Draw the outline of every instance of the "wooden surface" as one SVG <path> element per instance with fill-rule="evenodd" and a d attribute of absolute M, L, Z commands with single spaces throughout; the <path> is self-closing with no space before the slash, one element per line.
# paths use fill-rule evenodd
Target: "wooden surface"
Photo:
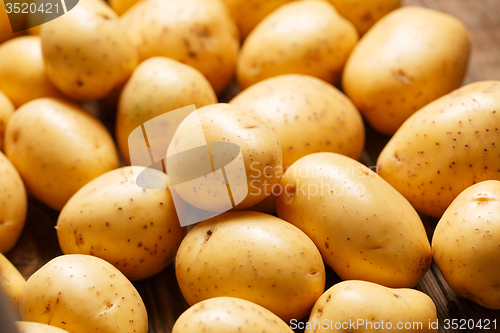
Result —
<path fill-rule="evenodd" d="M 403 0 L 404 5 L 416 5 L 428 7 L 452 14 L 464 22 L 469 31 L 472 43 L 472 57 L 465 83 L 483 80 L 500 80 L 500 0 Z M 17 266 L 26 278 L 50 259 L 61 254 L 54 229 L 58 213 L 48 208 L 33 198 L 29 198 L 29 209 L 26 227 L 16 247 L 7 254 L 8 258 Z M 176 282 L 173 265 L 170 265 L 167 269 L 152 278 L 134 283 L 147 305 L 151 333 L 170 333 L 175 320 L 187 307 Z M 497 325 L 500 325 L 500 311 L 488 310 L 456 295 L 448 286 L 437 267 L 434 264 L 416 288 L 428 294 L 436 304 L 440 323 L 439 332 L 480 332 L 480 330 L 444 330 L 444 319 L 483 319 L 497 319 Z M 362 161 L 369 165 L 375 165 L 376 157 L 388 139 L 367 128 L 367 145 Z M 423 216 L 422 218 L 430 237 L 437 221 Z M 327 288 L 341 280 L 328 268 L 327 273 Z M 221 101 L 226 101 L 238 91 L 233 85 L 221 97 Z M 113 129 L 112 117 L 108 116 L 104 121 Z M 494 329 L 484 332 L 495 332 Z"/>

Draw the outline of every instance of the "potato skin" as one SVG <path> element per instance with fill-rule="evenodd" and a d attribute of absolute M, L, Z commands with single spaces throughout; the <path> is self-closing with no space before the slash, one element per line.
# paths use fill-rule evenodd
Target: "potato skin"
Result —
<path fill-rule="evenodd" d="M 17 330 L 18 328 L 19 333 L 68 333 L 67 331 L 57 327 L 35 322 L 17 321 L 16 324 Z"/>
<path fill-rule="evenodd" d="M 101 258 L 111 263 L 131 280 L 140 280 L 154 275 L 164 269 L 174 258 L 181 241 L 187 231 L 180 226 L 169 189 L 144 189 L 136 185 L 135 177 L 141 173 L 144 167 L 124 167 L 106 173 L 89 182 L 73 195 L 60 213 L 57 224 L 57 234 L 62 251 L 66 254 L 90 254 Z M 152 170 L 158 177 L 166 182 L 166 176 L 158 171 Z"/>
<path fill-rule="evenodd" d="M 195 104 L 197 108 L 217 103 L 217 96 L 207 79 L 197 70 L 174 60 L 162 57 L 153 57 L 143 62 L 137 67 L 121 92 L 116 121 L 116 136 L 120 152 L 127 163 L 130 163 L 128 140 L 130 133 L 137 127 L 149 120 L 166 112 L 190 105 Z"/>
<path fill-rule="evenodd" d="M 336 85 L 340 83 L 341 74 L 345 63 L 351 51 L 358 40 L 358 33 L 352 24 L 338 14 L 332 5 L 324 1 L 313 0 L 293 2 L 282 6 L 273 12 L 257 25 L 244 42 L 237 62 L 237 78 L 239 86 L 244 89 L 255 83 L 274 76 L 293 73 L 310 75 Z"/>
<path fill-rule="evenodd" d="M 100 175 L 119 166 L 118 155 L 113 140 L 104 126 L 95 118 L 76 105 L 56 99 L 46 98 L 33 101 L 24 105 L 15 112 L 7 125 L 5 143 L 5 150 L 8 157 L 17 168 L 29 191 L 40 200 L 54 209 L 60 210 L 71 196 L 86 183 Z"/>
<path fill-rule="evenodd" d="M 483 307 L 500 310 L 500 258 L 500 181 L 494 180 L 487 180 L 471 186 L 458 195 L 442 216 L 436 227 L 432 241 L 433 256 L 435 261 L 449 285 L 456 293 L 475 302 Z"/>
<path fill-rule="evenodd" d="M 386 328 L 379 330 L 384 332 L 393 330 L 397 331 L 426 333 L 439 331 L 428 326 L 437 321 L 437 314 L 436 307 L 431 298 L 422 292 L 412 289 L 393 289 L 369 282 L 353 280 L 337 283 L 325 292 L 317 301 L 309 317 L 309 322 L 317 327 L 322 324 L 322 320 L 328 320 L 329 329 L 323 327 L 318 329 L 306 328 L 305 333 L 340 332 L 350 331 L 334 326 L 345 323 L 362 321 L 355 331 L 361 333 L 379 331 L 371 328 L 377 326 Z M 413 325 L 410 329 L 398 329 L 398 323 Z M 370 319 L 372 326 L 366 324 Z"/>
<path fill-rule="evenodd" d="M 303 75 L 290 74 L 279 76 L 262 81 L 250 87 L 236 96 L 230 103 L 247 109 L 258 115 L 275 132 L 282 147 L 283 157 L 283 165 L 284 171 L 297 160 L 306 155 L 318 152 L 336 152 L 357 159 L 361 156 L 365 140 L 365 135 L 363 121 L 360 114 L 349 99 L 334 87 L 314 77 Z"/>
<path fill-rule="evenodd" d="M 12 305 L 17 317 L 19 314 L 19 303 L 22 291 L 26 281 L 25 279 L 13 264 L 0 252 L 0 288 Z"/>
<path fill-rule="evenodd" d="M 242 212 L 227 212 L 198 224 L 190 231 L 181 244 L 176 259 L 176 275 L 181 290 L 185 298 L 190 305 L 209 298 L 220 296 L 231 296 L 254 302 L 266 308 L 287 322 L 293 318 L 298 319 L 303 318 L 323 291 L 325 284 L 325 276 L 324 265 L 320 254 L 310 239 L 297 228 L 278 218 L 258 212 L 240 211 Z"/>
<path fill-rule="evenodd" d="M 20 236 L 25 224 L 27 209 L 27 197 L 24 184 L 18 172 L 14 166 L 1 151 L 0 153 L 0 253 L 5 253 L 13 248 Z"/>
<path fill-rule="evenodd" d="M 86 255 L 63 255 L 53 259 L 43 266 L 28 279 L 21 295 L 20 308 L 22 321 L 32 321 L 51 325 L 75 333 L 93 332 L 100 333 L 148 333 L 148 322 L 146 309 L 140 295 L 129 280 L 118 270 L 107 262 L 97 257 Z"/>
<path fill-rule="evenodd" d="M 215 297 L 198 303 L 187 310 L 177 319 L 171 333 L 227 333 L 231 332 L 248 333 L 262 332 L 283 333 L 293 333 L 289 326 L 273 313 L 266 309 L 254 303 L 242 299 L 230 297 Z"/>
<path fill-rule="evenodd" d="M 425 8 L 417 7 L 403 7 L 392 12 L 380 20 L 363 38 L 355 47 L 346 64 L 342 79 L 344 91 L 358 108 L 373 128 L 385 135 L 392 135 L 409 116 L 427 104 L 461 86 L 467 67 L 470 50 L 469 38 L 465 27 L 460 21 L 449 15 Z"/>
<path fill-rule="evenodd" d="M 233 77 L 240 42 L 237 28 L 227 8 L 221 0 L 150 0 L 139 2 L 121 17 L 122 26 L 138 50 L 140 57 L 140 61 L 156 56 L 163 56 L 182 62 L 199 70 L 208 80 L 212 85 L 216 93 L 220 93 L 229 84 Z"/>
<path fill-rule="evenodd" d="M 8 121 L 14 112 L 14 106 L 12 103 L 5 94 L 1 91 L 0 92 L 0 151 L 4 152 L 4 138 L 5 128 Z"/>
<path fill-rule="evenodd" d="M 417 213 L 405 198 L 374 172 L 360 163 L 342 155 L 331 153 L 318 153 L 306 156 L 294 163 L 285 173 L 280 182 L 282 193 L 276 198 L 276 206 L 279 217 L 295 225 L 312 239 L 320 251 L 326 263 L 343 279 L 358 279 L 378 283 L 388 287 L 414 287 L 430 267 L 432 258 L 430 245 L 423 225 Z"/>
<path fill-rule="evenodd" d="M 405 122 L 388 143 L 379 156 L 377 163 L 379 175 L 387 181 L 406 197 L 417 210 L 428 215 L 439 218 L 459 193 L 475 183 L 490 179 L 500 179 L 500 160 L 498 151 L 500 144 L 500 81 L 483 81 L 467 85 L 431 103 L 420 110 Z"/>
<path fill-rule="evenodd" d="M 62 95 L 55 87 L 49 79 L 47 75 L 46 67 L 42 55 L 41 42 L 40 37 L 34 36 L 22 36 L 4 43 L 0 45 L 0 76 L 0 90 L 9 98 L 16 108 L 32 100 L 45 97 L 61 97 Z"/>

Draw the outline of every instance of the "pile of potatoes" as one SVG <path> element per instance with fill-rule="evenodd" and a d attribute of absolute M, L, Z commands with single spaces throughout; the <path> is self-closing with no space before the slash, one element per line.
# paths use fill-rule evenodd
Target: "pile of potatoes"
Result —
<path fill-rule="evenodd" d="M 309 318 L 304 332 L 336 331 L 320 323 L 363 320 L 422 323 L 424 332 L 438 331 L 427 323 L 437 321 L 436 307 L 430 297 L 414 289 L 435 260 L 452 290 L 484 307 L 500 310 L 500 81 L 477 82 L 461 87 L 469 63 L 470 43 L 467 30 L 457 18 L 427 8 L 401 7 L 399 0 L 82 0 L 63 16 L 20 33 L 11 33 L 4 1 L 0 3 L 0 283 L 20 333 L 63 332 L 148 333 L 148 312 L 132 281 L 150 278 L 174 263 L 178 285 L 190 308 L 180 316 L 171 331 L 175 333 L 222 332 L 293 332 L 291 323 Z M 193 104 L 197 110 L 181 121 L 161 158 L 215 143 L 231 143 L 239 147 L 238 166 L 222 169 L 215 153 L 208 150 L 179 167 L 179 177 L 198 172 L 198 178 L 174 183 L 163 171 L 131 164 L 130 135 L 151 119 Z M 62 252 L 26 279 L 7 258 L 23 231 L 30 195 L 60 213 L 54 225 Z M 361 164 L 367 125 L 384 135 L 391 137 L 374 166 Z M 186 229 L 178 218 L 191 207 L 204 211 L 210 218 Z M 430 241 L 418 212 L 439 219 Z M 327 286 L 325 263 L 345 282 Z M 156 142 L 147 142 L 151 156 Z M 137 184 L 162 184 L 160 188 Z"/>

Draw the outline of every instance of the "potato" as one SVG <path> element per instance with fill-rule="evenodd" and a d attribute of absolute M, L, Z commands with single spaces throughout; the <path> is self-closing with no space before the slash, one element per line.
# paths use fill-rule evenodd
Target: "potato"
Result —
<path fill-rule="evenodd" d="M 92 332 L 101 333 L 148 333 L 148 322 L 146 309 L 140 295 L 129 280 L 118 270 L 107 262 L 97 257 L 85 255 L 63 255 L 53 259 L 43 266 L 28 279 L 21 295 L 20 307 L 21 317 L 23 321 L 32 321 L 51 325 L 75 333 Z"/>
<path fill-rule="evenodd" d="M 109 0 L 109 4 L 114 11 L 119 15 L 121 16 L 123 14 L 140 0 Z"/>
<path fill-rule="evenodd" d="M 23 229 L 25 222 L 27 210 L 27 197 L 24 184 L 18 172 L 14 166 L 1 151 L 0 153 L 0 253 L 6 253 L 15 245 Z"/>
<path fill-rule="evenodd" d="M 500 145 L 500 81 L 484 81 L 470 84 L 443 97 L 424 107 L 407 120 L 387 144 L 379 156 L 377 163 L 379 175 L 386 180 L 408 199 L 417 210 L 428 215 L 439 218 L 459 193 L 471 185 L 484 180 L 495 179 L 500 180 L 500 159 L 498 150 Z"/>
<path fill-rule="evenodd" d="M 8 121 L 14 112 L 14 106 L 12 103 L 5 94 L 1 91 L 0 92 L 0 151 L 4 151 L 4 138 L 5 128 Z"/>
<path fill-rule="evenodd" d="M 261 332 L 284 333 L 293 333 L 286 323 L 270 311 L 254 303 L 241 299 L 230 297 L 216 297 L 198 303 L 187 310 L 177 319 L 171 333 L 223 333 L 227 332 L 250 333 Z"/>
<path fill-rule="evenodd" d="M 500 309 L 500 210 L 500 181 L 494 180 L 489 180 L 471 186 L 458 195 L 442 216 L 436 227 L 432 241 L 433 258 L 442 272 L 444 277 L 452 289 L 458 294 L 475 302 L 484 307 L 492 309 Z"/>
<path fill-rule="evenodd" d="M 387 332 L 393 330 L 401 332 L 437 332 L 437 313 L 435 304 L 430 297 L 419 291 L 411 289 L 391 289 L 369 282 L 352 280 L 354 281 L 344 281 L 336 284 L 326 291 L 317 301 L 311 313 L 305 333 L 338 332 L 346 332 L 353 331 L 361 333 L 378 331 Z"/>
<path fill-rule="evenodd" d="M 138 3 L 121 17 L 121 21 L 126 32 L 139 51 L 141 61 L 156 56 L 163 56 L 179 61 L 197 69 L 206 77 L 213 87 L 216 93 L 220 93 L 231 82 L 235 69 L 236 60 L 240 42 L 237 28 L 228 10 L 221 0 L 147 0 Z"/>
<path fill-rule="evenodd" d="M 283 166 L 285 170 L 303 156 L 318 152 L 336 152 L 355 159 L 359 158 L 364 147 L 365 135 L 363 121 L 360 114 L 350 100 L 334 87 L 316 78 L 304 75 L 283 75 L 259 82 L 236 96 L 230 103 L 247 109 L 258 115 L 275 132 L 282 147 L 283 155 Z"/>
<path fill-rule="evenodd" d="M 345 63 L 358 38 L 358 33 L 352 24 L 337 13 L 333 6 L 324 1 L 317 0 L 293 2 L 282 6 L 273 12 L 258 24 L 243 44 L 237 63 L 237 77 L 240 88 L 245 89 L 255 83 L 274 76 L 293 73 L 314 76 L 336 85 L 340 82 L 341 74 Z"/>
<path fill-rule="evenodd" d="M 280 143 L 272 130 L 266 126 L 265 122 L 252 112 L 237 106 L 226 104 L 215 104 L 198 109 L 196 113 L 191 113 L 179 126 L 167 151 L 167 170 L 180 169 L 190 175 L 198 174 L 202 167 L 200 165 L 204 163 L 209 156 L 207 147 L 206 155 L 184 161 L 179 165 L 175 164 L 170 165 L 171 156 L 184 152 L 194 147 L 211 143 L 211 163 L 220 164 L 222 157 L 222 151 L 214 152 L 215 147 L 214 143 L 221 142 L 232 143 L 239 146 L 240 154 L 235 159 L 235 163 L 225 167 L 232 196 L 236 209 L 243 209 L 253 206 L 270 195 L 272 186 L 278 183 L 282 173 L 282 153 Z M 219 167 L 202 174 L 197 178 L 178 184 L 171 183 L 171 189 L 191 205 L 210 212 L 221 212 L 229 210 L 232 206 L 227 207 L 228 199 L 228 188 Z M 241 170 L 239 163 L 244 164 L 245 170 Z M 241 175 L 246 173 L 246 179 L 242 179 Z M 203 142 L 196 142 L 198 138 Z"/>
<path fill-rule="evenodd" d="M 327 0 L 332 3 L 339 13 L 341 15 L 350 21 L 357 29 L 360 35 L 364 35 L 368 30 L 372 26 L 381 18 L 393 10 L 397 9 L 400 5 L 400 0 Z"/>
<path fill-rule="evenodd" d="M 0 252 L 0 288 L 2 292 L 6 295 L 12 306 L 14 310 L 16 315 L 19 315 L 19 303 L 22 291 L 26 281 L 24 278 L 14 265 Z"/>
<path fill-rule="evenodd" d="M 414 287 L 430 267 L 432 258 L 430 245 L 423 225 L 417 213 L 405 198 L 374 172 L 360 163 L 348 157 L 332 153 L 319 153 L 306 156 L 294 163 L 285 173 L 280 182 L 281 193 L 275 201 L 279 217 L 293 224 L 306 233 L 314 242 L 320 251 L 326 263 L 344 280 L 357 279 L 378 283 L 388 287 Z"/>
<path fill-rule="evenodd" d="M 41 36 L 43 57 L 47 68 L 47 74 L 52 82 L 67 96 L 76 100 L 90 100 L 102 98 L 109 94 L 113 89 L 126 81 L 138 63 L 138 54 L 133 45 L 121 28 L 116 13 L 103 2 L 93 1 L 84 1 L 62 17 L 44 24 L 41 30 Z M 47 31 L 57 31 L 57 33 L 44 33 Z"/>
<path fill-rule="evenodd" d="M 53 85 L 47 76 L 46 67 L 44 63 L 42 55 L 40 37 L 32 36 L 23 36 L 11 40 L 0 45 L 0 78 L 0 90 L 9 98 L 16 108 L 32 100 L 44 97 L 61 97 L 60 93 Z"/>
<path fill-rule="evenodd" d="M 132 281 L 147 278 L 161 271 L 173 260 L 182 239 L 187 231 L 180 226 L 169 189 L 145 189 L 138 186 L 135 175 L 149 179 L 157 179 L 166 184 L 166 174 L 153 169 L 148 170 L 148 174 L 140 173 L 146 168 L 140 167 L 124 167 L 106 173 L 89 182 L 73 195 L 61 211 L 57 223 L 57 234 L 62 251 L 66 254 L 90 254 L 101 258 L 111 263 Z"/>
<path fill-rule="evenodd" d="M 120 151 L 126 162 L 130 163 L 128 139 L 133 130 L 147 121 L 166 112 L 190 105 L 195 104 L 197 108 L 217 103 L 217 97 L 209 82 L 200 72 L 193 68 L 171 59 L 160 57 L 154 57 L 143 62 L 136 68 L 132 76 L 125 86 L 120 96 L 116 121 L 116 136 Z"/>
<path fill-rule="evenodd" d="M 33 322 L 27 322 L 19 321 L 15 323 L 19 332 L 20 333 L 67 333 L 67 331 L 56 327 L 44 324 Z"/>
<path fill-rule="evenodd" d="M 321 256 L 313 242 L 302 232 L 292 225 L 278 218 L 258 212 L 240 211 L 242 212 L 228 212 L 200 223 L 191 230 L 182 242 L 176 257 L 176 276 L 183 295 L 190 305 L 212 297 L 225 296 L 241 298 L 255 303 L 269 310 L 287 322 L 293 318 L 301 319 L 308 314 L 313 304 L 325 289 L 325 271 Z"/>
<path fill-rule="evenodd" d="M 5 136 L 5 148 L 6 154 L 19 171 L 29 191 L 40 200 L 54 209 L 60 210 L 71 196 L 80 188 L 88 182 L 98 176 L 119 166 L 118 155 L 113 140 L 104 126 L 95 118 L 76 105 L 56 99 L 45 98 L 33 101 L 24 105 L 16 111 L 7 124 Z"/>
<path fill-rule="evenodd" d="M 223 0 L 227 6 L 238 27 L 242 39 L 244 39 L 252 30 L 255 26 L 273 11 L 282 5 L 294 0 Z"/>
<path fill-rule="evenodd" d="M 466 72 L 470 50 L 470 43 L 465 26 L 457 19 L 447 14 L 420 7 L 404 7 L 394 11 L 383 18 L 368 32 L 354 49 L 346 64 L 342 79 L 344 91 L 358 108 L 372 127 L 383 134 L 392 135 L 410 115 L 432 101 L 460 87 Z"/>

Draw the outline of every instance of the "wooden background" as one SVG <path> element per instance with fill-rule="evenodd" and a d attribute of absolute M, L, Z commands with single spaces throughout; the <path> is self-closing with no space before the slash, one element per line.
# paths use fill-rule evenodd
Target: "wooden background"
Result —
<path fill-rule="evenodd" d="M 500 0 L 403 0 L 403 5 L 415 5 L 428 7 L 454 15 L 465 23 L 469 31 L 472 43 L 472 57 L 464 84 L 482 80 L 500 80 Z M 61 253 L 54 228 L 58 213 L 46 207 L 30 196 L 27 223 L 17 246 L 6 255 L 19 269 L 26 278 L 48 261 Z M 150 333 L 170 333 L 175 319 L 188 307 L 176 283 L 174 268 L 171 264 L 167 269 L 152 278 L 134 283 L 146 303 L 149 315 Z M 445 319 L 497 319 L 497 327 L 500 326 L 500 311 L 489 310 L 481 307 L 472 302 L 460 297 L 449 288 L 437 267 L 433 264 L 431 268 L 416 288 L 428 294 L 436 304 L 440 323 L 439 332 L 480 332 L 480 330 L 445 330 L 443 323 Z M 367 145 L 362 161 L 369 165 L 375 165 L 376 158 L 388 139 L 367 128 Z M 437 221 L 423 216 L 422 218 L 430 237 Z M 328 268 L 327 273 L 327 288 L 341 280 Z M 238 91 L 234 84 L 221 97 L 221 101 L 226 101 Z M 112 131 L 113 116 L 103 119 Z M 500 332 L 500 328 L 495 331 Z"/>

